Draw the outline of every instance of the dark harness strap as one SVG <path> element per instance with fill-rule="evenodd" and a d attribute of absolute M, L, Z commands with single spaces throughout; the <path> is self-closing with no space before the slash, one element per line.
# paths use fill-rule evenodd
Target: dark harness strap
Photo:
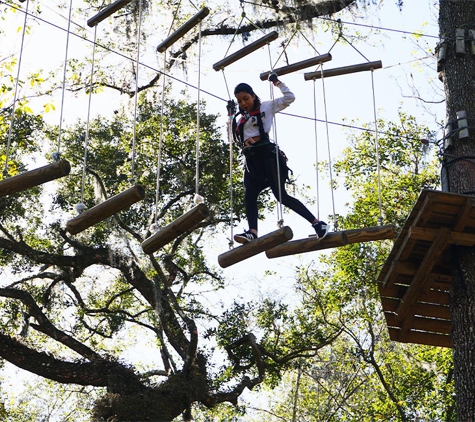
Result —
<path fill-rule="evenodd" d="M 245 141 L 244 136 L 244 126 L 249 118 L 255 116 L 257 120 L 257 124 L 259 131 L 260 136 L 259 145 L 263 141 L 265 143 L 269 142 L 269 135 L 264 130 L 260 109 L 249 112 L 248 116 L 242 115 L 242 116 L 238 123 L 236 120 L 238 115 L 243 113 L 241 112 L 237 113 L 234 117 L 232 126 L 233 130 L 233 134 L 234 140 L 243 146 Z"/>

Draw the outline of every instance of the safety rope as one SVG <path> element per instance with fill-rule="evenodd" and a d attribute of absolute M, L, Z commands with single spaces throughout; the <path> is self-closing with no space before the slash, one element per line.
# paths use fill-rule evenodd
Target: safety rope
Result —
<path fill-rule="evenodd" d="M 381 188 L 381 179 L 380 158 L 379 149 L 378 128 L 375 93 L 374 76 L 374 69 L 371 69 L 372 93 L 373 101 L 374 123 L 375 127 L 374 131 L 375 139 L 375 149 L 377 169 L 377 179 L 378 193 L 379 215 L 379 224 L 383 225 L 382 205 Z"/>
<path fill-rule="evenodd" d="M 135 166 L 136 154 L 137 132 L 137 123 L 136 125 L 137 117 L 138 104 L 139 86 L 139 77 L 140 55 L 141 34 L 142 24 L 142 2 L 138 0 L 139 10 L 139 19 L 137 35 L 137 48 L 135 76 L 135 84 L 134 107 L 134 115 L 133 134 L 132 153 L 131 174 L 131 178 L 130 180 L 133 185 L 135 182 Z"/>
<path fill-rule="evenodd" d="M 200 21 L 199 26 L 198 49 L 198 69 L 197 92 L 197 118 L 196 122 L 197 126 L 196 133 L 196 154 L 195 159 L 196 163 L 195 184 L 195 195 L 194 200 L 195 204 L 203 203 L 204 198 L 199 194 L 200 180 L 200 112 L 201 90 L 201 60 L 202 38 L 202 25 Z"/>
<path fill-rule="evenodd" d="M 84 144 L 84 152 L 83 161 L 82 178 L 80 198 L 80 203 L 76 205 L 76 209 L 79 213 L 83 211 L 85 207 L 84 203 L 85 181 L 86 177 L 87 159 L 89 139 L 90 127 L 90 116 L 92 100 L 93 84 L 93 79 L 95 63 L 96 42 L 97 32 L 97 24 L 94 28 L 94 39 L 92 55 L 92 60 L 90 76 L 89 90 L 88 99 L 88 103 Z"/>
<path fill-rule="evenodd" d="M 68 57 L 69 47 L 70 33 L 72 13 L 72 0 L 70 0 L 68 21 L 66 41 L 65 55 L 63 73 L 62 95 L 60 111 L 59 133 L 58 138 L 58 144 L 57 151 L 55 157 L 59 161 L 60 153 L 61 142 L 62 132 L 63 116 L 64 110 L 65 88 L 67 72 Z"/>
<path fill-rule="evenodd" d="M 332 203 L 333 221 L 334 229 L 336 232 L 337 228 L 334 193 L 333 184 L 332 159 L 330 141 L 327 106 L 325 82 L 324 73 L 322 70 L 322 78 L 321 76 L 322 83 L 323 99 L 325 122 L 326 136 L 328 157 L 328 161 L 330 182 Z"/>
<path fill-rule="evenodd" d="M 13 131 L 13 125 L 15 117 L 16 104 L 18 96 L 18 92 L 20 73 L 24 47 L 24 43 L 26 31 L 27 18 L 28 16 L 29 0 L 27 0 L 24 17 L 24 21 L 22 31 L 22 35 L 19 55 L 14 93 L 12 108 L 10 119 L 10 123 L 8 135 L 7 146 L 5 157 L 5 165 L 3 173 L 3 177 L 7 177 L 8 173 L 8 164 L 10 153 Z"/>

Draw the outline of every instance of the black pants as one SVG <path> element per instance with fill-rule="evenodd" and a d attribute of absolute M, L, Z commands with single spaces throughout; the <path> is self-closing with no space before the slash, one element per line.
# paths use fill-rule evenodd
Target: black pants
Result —
<path fill-rule="evenodd" d="M 270 187 L 275 197 L 279 201 L 281 200 L 283 205 L 289 208 L 304 218 L 311 223 L 316 219 L 303 203 L 288 194 L 285 189 L 285 184 L 288 174 L 288 169 L 285 159 L 279 155 L 280 185 L 279 189 L 279 182 L 276 156 L 277 148 L 274 144 L 267 144 L 267 145 L 251 148 L 245 155 L 246 159 L 244 177 L 245 197 L 246 215 L 250 229 L 257 230 L 258 224 L 258 210 L 257 203 L 258 195 L 265 189 Z"/>

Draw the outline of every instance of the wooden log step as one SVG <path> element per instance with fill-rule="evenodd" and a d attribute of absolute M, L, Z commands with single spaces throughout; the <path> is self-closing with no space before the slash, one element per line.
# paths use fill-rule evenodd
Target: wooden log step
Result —
<path fill-rule="evenodd" d="M 350 244 L 387 239 L 391 239 L 395 237 L 395 231 L 393 226 L 379 226 L 328 233 L 325 238 L 321 239 L 313 237 L 288 242 L 266 251 L 267 258 L 275 258 L 285 256 L 344 246 Z"/>
<path fill-rule="evenodd" d="M 145 197 L 145 189 L 140 185 L 135 185 L 127 190 L 118 194 L 95 206 L 76 217 L 68 221 L 66 225 L 66 230 L 72 235 L 76 234 L 113 215 L 137 202 Z"/>
<path fill-rule="evenodd" d="M 147 254 L 151 254 L 184 233 L 192 230 L 203 220 L 209 215 L 209 209 L 204 203 L 200 203 L 189 211 L 148 238 L 141 244 L 143 251 Z"/>
<path fill-rule="evenodd" d="M 71 169 L 70 164 L 67 160 L 63 159 L 47 165 L 0 181 L 0 197 L 26 190 L 28 189 L 56 179 L 68 175 Z"/>
<path fill-rule="evenodd" d="M 258 254 L 271 248 L 275 248 L 276 246 L 288 241 L 293 238 L 293 233 L 290 227 L 286 226 L 278 230 L 265 235 L 257 239 L 219 255 L 218 260 L 220 266 L 224 268 Z"/>

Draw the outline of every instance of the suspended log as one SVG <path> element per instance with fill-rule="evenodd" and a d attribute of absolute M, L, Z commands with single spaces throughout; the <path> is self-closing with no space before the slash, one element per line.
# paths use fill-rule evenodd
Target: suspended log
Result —
<path fill-rule="evenodd" d="M 297 71 L 329 61 L 333 58 L 330 53 L 327 53 L 322 55 L 286 66 L 269 71 L 261 73 L 259 78 L 263 81 L 267 80 L 270 74 L 271 73 L 275 73 L 279 76 L 283 75 Z"/>
<path fill-rule="evenodd" d="M 327 69 L 314 72 L 305 73 L 303 78 L 307 81 L 310 80 L 319 79 L 323 77 L 326 78 L 334 76 L 338 76 L 346 74 L 355 73 L 363 71 L 368 71 L 376 69 L 382 68 L 382 61 L 374 61 L 365 63 L 353 65 L 331 69 Z"/>
<path fill-rule="evenodd" d="M 266 251 L 267 258 L 274 258 L 326 249 L 344 246 L 350 244 L 387 239 L 391 239 L 395 237 L 394 226 L 378 226 L 360 229 L 356 229 L 332 233 L 328 233 L 326 237 L 322 239 L 315 237 L 310 237 L 306 239 L 295 240 L 275 247 Z"/>
<path fill-rule="evenodd" d="M 172 34 L 168 37 L 157 47 L 157 51 L 161 53 L 167 50 L 168 46 L 169 47 L 179 39 L 182 37 L 208 15 L 210 11 L 208 8 L 204 7 L 188 21 Z"/>
<path fill-rule="evenodd" d="M 209 209 L 204 203 L 200 203 L 192 209 L 147 239 L 141 244 L 143 251 L 147 254 L 151 254 L 182 234 L 195 228 L 197 224 L 206 218 L 209 214 Z"/>
<path fill-rule="evenodd" d="M 106 7 L 94 16 L 87 21 L 87 25 L 90 27 L 94 27 L 99 23 L 132 1 L 133 0 L 118 0 Z"/>
<path fill-rule="evenodd" d="M 63 159 L 39 168 L 0 181 L 0 197 L 26 190 L 28 189 L 56 179 L 68 175 L 70 172 L 71 167 L 68 161 Z"/>
<path fill-rule="evenodd" d="M 140 185 L 135 185 L 127 190 L 118 194 L 95 206 L 76 217 L 68 221 L 66 225 L 66 230 L 72 235 L 76 234 L 113 215 L 137 202 L 145 197 L 145 189 Z"/>
<path fill-rule="evenodd" d="M 220 267 L 225 268 L 269 249 L 274 248 L 279 245 L 292 239 L 293 233 L 290 227 L 286 226 L 250 242 L 219 255 L 218 260 Z"/>
<path fill-rule="evenodd" d="M 230 55 L 220 61 L 216 62 L 213 66 L 214 70 L 216 71 L 224 69 L 227 66 L 242 58 L 274 40 L 278 37 L 278 34 L 275 30 L 259 39 Z"/>

